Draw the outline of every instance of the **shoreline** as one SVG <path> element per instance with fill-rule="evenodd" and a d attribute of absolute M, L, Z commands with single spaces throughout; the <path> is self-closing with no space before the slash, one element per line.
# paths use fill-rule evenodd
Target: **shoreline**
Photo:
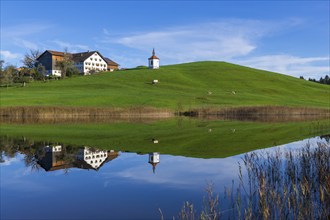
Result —
<path fill-rule="evenodd" d="M 86 122 L 114 122 L 118 121 L 131 122 L 145 122 L 173 118 L 179 116 L 204 119 L 209 120 L 228 120 L 251 121 L 273 122 L 296 121 L 302 121 L 318 119 L 325 119 L 330 118 L 330 109 L 326 109 L 298 107 L 268 106 L 229 107 L 217 108 L 198 108 L 185 111 L 174 111 L 174 110 L 140 106 L 136 107 L 120 108 L 81 107 L 32 106 L 19 106 L 17 107 L 0 107 L 0 122 L 15 123 L 56 123 L 65 122 L 69 123 Z"/>

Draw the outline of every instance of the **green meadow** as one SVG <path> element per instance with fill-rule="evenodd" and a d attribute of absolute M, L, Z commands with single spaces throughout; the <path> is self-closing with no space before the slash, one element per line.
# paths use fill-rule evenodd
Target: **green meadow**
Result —
<path fill-rule="evenodd" d="M 192 108 L 197 108 L 249 106 L 282 106 L 303 107 L 330 108 L 330 86 L 314 83 L 280 74 L 246 67 L 223 62 L 196 62 L 183 64 L 164 66 L 157 70 L 150 70 L 145 68 L 99 73 L 94 75 L 69 78 L 62 80 L 55 80 L 43 82 L 33 82 L 24 87 L 17 87 L 1 88 L 1 106 L 62 106 L 117 107 L 147 106 L 175 110 L 186 110 Z M 154 85 L 150 82 L 155 79 L 159 80 L 158 84 Z"/>
<path fill-rule="evenodd" d="M 7 139 L 26 139 L 32 142 L 57 143 L 74 146 L 88 146 L 103 149 L 122 151 L 127 151 L 141 153 L 158 152 L 165 154 L 204 158 L 222 158 L 239 154 L 250 151 L 274 146 L 289 143 L 300 140 L 321 135 L 329 134 L 330 130 L 330 124 L 328 120 L 304 122 L 274 123 L 232 121 L 215 121 L 199 120 L 180 117 L 168 120 L 146 123 L 122 123 L 74 124 L 70 123 L 66 124 L 2 124 L 0 136 L 3 142 Z M 153 138 L 159 140 L 158 145 L 152 142 Z"/>

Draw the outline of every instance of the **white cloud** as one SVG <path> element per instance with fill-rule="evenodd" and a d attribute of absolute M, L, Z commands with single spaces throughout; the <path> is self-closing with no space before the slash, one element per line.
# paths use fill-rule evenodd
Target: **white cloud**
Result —
<path fill-rule="evenodd" d="M 56 44 L 57 45 L 62 49 L 60 50 L 65 50 L 63 49 L 67 48 L 69 52 L 74 52 L 72 53 L 77 52 L 86 51 L 90 50 L 88 46 L 86 45 L 77 44 L 73 44 L 68 42 L 66 42 L 59 40 L 53 40 L 55 41 L 51 41 L 51 42 Z"/>
<path fill-rule="evenodd" d="M 132 165 L 125 169 L 121 169 L 120 172 L 111 172 L 111 175 L 104 175 L 108 178 L 113 178 L 113 176 L 117 176 L 137 181 L 155 184 L 164 184 L 169 187 L 174 186 L 177 188 L 181 187 L 186 189 L 189 188 L 204 188 L 206 181 L 212 181 L 226 185 L 230 184 L 233 179 L 237 178 L 237 169 L 238 171 L 237 163 L 241 159 L 238 157 L 233 157 L 221 159 L 205 159 L 189 158 L 178 156 L 161 155 L 160 162 L 156 168 L 156 176 L 152 172 L 152 166 L 147 163 L 140 163 L 141 158 L 147 159 L 147 154 L 137 158 L 133 153 L 134 157 L 126 158 L 127 154 L 123 154 L 113 162 L 118 163 L 125 161 L 125 163 L 132 163 Z M 226 169 L 221 169 L 221 167 L 226 167 Z"/>
<path fill-rule="evenodd" d="M 327 74 L 329 75 L 329 57 L 323 56 L 325 57 L 300 57 L 289 55 L 266 55 L 268 56 L 263 56 L 247 58 L 246 59 L 234 60 L 232 61 L 243 65 L 248 66 L 260 69 L 262 69 L 285 74 L 297 77 L 301 76 L 315 78 L 319 78 Z"/>
<path fill-rule="evenodd" d="M 106 36 L 102 43 L 114 43 L 133 49 L 132 53 L 127 55 L 126 60 L 122 60 L 123 64 L 129 62 L 128 59 L 136 60 L 136 54 L 146 53 L 150 53 L 152 48 L 156 47 L 156 52 L 164 64 L 209 60 L 222 60 L 236 63 L 252 67 L 290 75 L 297 77 L 302 76 L 316 78 L 329 74 L 329 57 L 325 56 L 315 57 L 306 57 L 294 56 L 287 54 L 258 56 L 251 57 L 251 55 L 258 47 L 258 54 L 262 49 L 259 45 L 263 38 L 270 37 L 284 33 L 288 30 L 292 31 L 292 28 L 304 24 L 303 20 L 294 18 L 276 22 L 270 21 L 246 20 L 235 19 L 192 25 L 171 27 L 156 31 L 129 34 L 121 37 L 115 37 L 108 32 L 105 28 L 102 33 Z"/>
<path fill-rule="evenodd" d="M 106 35 L 110 35 L 110 32 L 107 30 L 109 29 L 103 28 L 103 33 Z"/>
<path fill-rule="evenodd" d="M 2 50 L 0 51 L 1 59 L 1 60 L 5 60 L 6 61 L 16 59 L 21 57 L 22 55 L 20 54 L 11 52 L 7 50 Z"/>
<path fill-rule="evenodd" d="M 14 163 L 16 163 L 20 161 L 17 157 L 12 157 L 14 158 L 6 158 L 5 161 L 6 162 L 0 163 L 0 167 L 3 166 L 9 166 L 13 164 Z"/>
<path fill-rule="evenodd" d="M 49 24 L 35 23 L 28 23 L 26 24 L 21 24 L 8 27 L 1 27 L 1 37 L 12 38 L 19 38 L 25 36 L 27 36 L 40 33 L 43 32 L 52 27 L 53 26 Z"/>
<path fill-rule="evenodd" d="M 261 25 L 260 22 L 252 21 L 234 20 L 236 21 L 229 21 L 209 23 L 200 24 L 188 26 L 173 27 L 165 30 L 134 34 L 128 36 L 124 36 L 119 38 L 107 37 L 107 42 L 113 42 L 132 48 L 147 52 L 150 52 L 151 48 L 155 47 L 161 57 L 169 62 L 184 62 L 200 60 L 213 60 L 228 59 L 234 57 L 246 55 L 253 51 L 256 47 L 255 41 L 251 39 L 257 38 L 263 35 L 268 31 L 268 27 Z"/>
<path fill-rule="evenodd" d="M 103 31 L 104 38 L 100 43 L 111 44 L 115 44 L 123 46 L 128 50 L 133 50 L 127 58 L 132 58 L 138 53 L 141 57 L 141 52 L 150 54 L 152 48 L 155 48 L 157 53 L 161 59 L 163 64 L 168 64 L 206 60 L 229 60 L 250 55 L 257 48 L 261 38 L 277 34 L 281 31 L 300 25 L 303 21 L 299 19 L 290 19 L 282 21 L 264 21 L 254 20 L 229 19 L 215 22 L 209 22 L 191 25 L 169 27 L 159 30 L 146 32 L 125 34 L 120 37 L 114 35 L 104 28 Z"/>
<path fill-rule="evenodd" d="M 40 48 L 39 47 L 36 43 L 26 40 L 17 38 L 17 39 L 14 40 L 16 45 L 24 48 L 36 50 Z"/>

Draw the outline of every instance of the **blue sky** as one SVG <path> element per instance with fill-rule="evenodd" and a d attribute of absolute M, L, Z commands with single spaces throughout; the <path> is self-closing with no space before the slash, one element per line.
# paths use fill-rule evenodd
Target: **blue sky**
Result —
<path fill-rule="evenodd" d="M 8 64 L 20 66 L 22 58 L 30 49 L 38 49 L 42 51 L 47 49 L 62 51 L 66 48 L 72 52 L 81 52 L 89 50 L 96 50 L 117 62 L 123 67 L 134 67 L 140 65 L 147 65 L 147 59 L 154 47 L 162 65 L 207 60 L 224 61 L 277 72 L 298 77 L 302 75 L 306 77 L 318 78 L 329 73 L 329 1 L 151 1 L 21 1 L 1 0 L 1 58 Z"/>

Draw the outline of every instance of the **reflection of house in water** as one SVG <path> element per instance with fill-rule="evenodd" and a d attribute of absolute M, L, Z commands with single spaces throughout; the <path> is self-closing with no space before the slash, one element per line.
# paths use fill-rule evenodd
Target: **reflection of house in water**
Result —
<path fill-rule="evenodd" d="M 149 163 L 152 165 L 153 169 L 153 173 L 155 173 L 156 166 L 160 161 L 160 154 L 156 152 L 151 152 L 153 153 L 149 153 Z"/>
<path fill-rule="evenodd" d="M 114 159 L 118 156 L 118 152 L 111 150 L 104 150 L 92 149 L 88 147 L 81 148 L 80 147 L 76 153 L 70 153 L 66 152 L 64 147 L 59 145 L 57 146 L 48 146 L 44 147 L 44 152 L 41 154 L 36 156 L 40 165 L 47 171 L 51 171 L 63 169 L 74 168 L 74 167 L 84 169 L 88 169 L 98 170 L 103 164 L 108 162 Z"/>
<path fill-rule="evenodd" d="M 60 169 L 64 169 L 66 164 L 64 158 L 64 153 L 62 150 L 62 146 L 60 145 L 56 145 L 58 146 L 46 146 L 45 145 L 43 154 L 39 155 L 36 156 L 37 159 L 39 164 L 47 171 L 55 170 Z"/>
<path fill-rule="evenodd" d="M 93 169 L 97 170 L 104 162 L 107 162 L 117 157 L 118 155 L 118 153 L 113 151 L 114 150 L 109 151 L 99 150 L 92 151 L 90 148 L 86 147 L 85 148 L 79 149 L 77 156 L 76 156 L 78 161 L 82 162 L 82 165 L 89 166 Z"/>

